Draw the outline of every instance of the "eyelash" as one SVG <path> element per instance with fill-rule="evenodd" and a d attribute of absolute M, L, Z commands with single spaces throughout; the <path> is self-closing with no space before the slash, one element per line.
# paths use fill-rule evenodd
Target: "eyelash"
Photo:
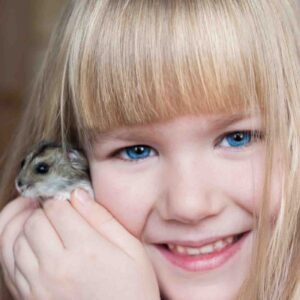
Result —
<path fill-rule="evenodd" d="M 225 133 L 218 139 L 215 146 L 213 147 L 218 147 L 225 138 L 228 137 L 239 134 L 245 136 L 243 135 L 247 135 L 249 136 L 249 140 L 247 144 L 236 147 L 228 146 L 220 146 L 223 148 L 237 148 L 239 149 L 247 147 L 251 144 L 255 142 L 261 141 L 264 139 L 264 135 L 262 131 L 256 130 L 235 130 L 237 131 L 233 131 Z M 119 158 L 125 161 L 134 162 L 138 162 L 140 161 L 148 158 L 153 156 L 155 155 L 151 155 L 144 157 L 135 159 L 127 158 L 122 157 L 121 155 L 127 151 L 131 149 L 138 148 L 143 148 L 148 149 L 148 153 L 154 152 L 157 153 L 157 151 L 151 147 L 146 145 L 138 144 L 122 148 L 114 152 L 114 153 L 110 156 Z"/>

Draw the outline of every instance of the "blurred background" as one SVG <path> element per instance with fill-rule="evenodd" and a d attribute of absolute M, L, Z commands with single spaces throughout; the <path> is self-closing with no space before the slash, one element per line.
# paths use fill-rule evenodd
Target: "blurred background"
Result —
<path fill-rule="evenodd" d="M 15 128 L 19 121 L 21 112 L 30 94 L 34 79 L 42 61 L 48 42 L 51 32 L 67 0 L 0 0 L 0 159 L 14 133 Z"/>

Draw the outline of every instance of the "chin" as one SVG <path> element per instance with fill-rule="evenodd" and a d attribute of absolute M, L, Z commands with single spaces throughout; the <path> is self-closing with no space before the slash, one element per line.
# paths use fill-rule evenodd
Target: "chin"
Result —
<path fill-rule="evenodd" d="M 215 288 L 211 288 L 207 287 L 206 290 L 204 286 L 202 290 L 202 288 L 196 287 L 194 289 L 186 290 L 188 289 L 184 289 L 181 291 L 176 290 L 178 289 L 164 293 L 164 291 L 161 292 L 161 300 L 216 300 L 235 300 L 238 294 L 238 290 L 236 290 L 233 286 L 231 291 L 229 287 L 226 290 L 219 287 L 214 289 Z M 209 291 L 207 291 L 207 288 L 209 288 Z"/>

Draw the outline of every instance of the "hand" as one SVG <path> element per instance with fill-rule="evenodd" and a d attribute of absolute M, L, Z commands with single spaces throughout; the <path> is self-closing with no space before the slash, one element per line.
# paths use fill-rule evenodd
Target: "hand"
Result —
<path fill-rule="evenodd" d="M 77 190 L 72 196 L 71 202 L 49 200 L 43 205 L 43 209 L 30 206 L 27 201 L 24 205 L 24 198 L 20 198 L 7 205 L 0 216 L 0 246 L 1 262 L 6 275 L 6 281 L 16 299 L 30 299 L 55 300 L 60 299 L 69 300 L 103 299 L 107 300 L 134 299 L 147 299 L 152 300 L 159 299 L 158 287 L 154 273 L 145 253 L 142 244 L 114 219 L 111 214 L 81 190 Z"/>
<path fill-rule="evenodd" d="M 14 267 L 13 251 L 6 251 L 12 248 L 12 244 L 19 233 L 24 223 L 34 210 L 38 203 L 30 199 L 19 197 L 5 206 L 2 210 L 0 214 L 0 260 L 2 265 L 5 258 L 9 265 L 9 267 L 7 268 L 2 267 L 2 269 L 5 281 L 14 299 L 21 299 L 21 297 L 13 282 L 13 278 L 15 275 L 12 271 Z M 14 218 L 16 226 L 8 226 Z M 3 234 L 2 234 L 5 229 L 6 233 L 5 239 Z M 3 245 L 7 245 L 5 251 Z"/>

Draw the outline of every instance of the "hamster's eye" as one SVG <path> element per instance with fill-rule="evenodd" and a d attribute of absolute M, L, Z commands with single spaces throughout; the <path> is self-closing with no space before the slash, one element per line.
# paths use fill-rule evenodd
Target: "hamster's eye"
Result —
<path fill-rule="evenodd" d="M 21 162 L 21 170 L 24 166 L 25 164 L 25 160 L 24 158 Z"/>
<path fill-rule="evenodd" d="M 47 164 L 43 162 L 39 163 L 35 166 L 35 172 L 38 174 L 47 174 L 49 170 L 50 166 Z"/>

